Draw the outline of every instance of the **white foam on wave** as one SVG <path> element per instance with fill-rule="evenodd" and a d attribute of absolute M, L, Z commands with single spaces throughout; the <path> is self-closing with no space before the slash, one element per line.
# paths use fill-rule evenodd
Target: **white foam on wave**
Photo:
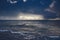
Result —
<path fill-rule="evenodd" d="M 33 35 L 29 35 L 25 37 L 23 38 L 25 39 L 34 39 L 36 37 Z"/>
<path fill-rule="evenodd" d="M 10 30 L 0 30 L 0 32 L 3 32 L 8 31 Z"/>
<path fill-rule="evenodd" d="M 59 36 L 48 36 L 51 38 L 59 38 Z"/>
<path fill-rule="evenodd" d="M 25 32 L 21 31 L 23 32 L 18 31 L 20 32 L 16 31 L 15 32 L 13 31 L 11 31 L 11 33 L 15 34 L 13 33 L 17 34 L 26 35 L 25 33 L 29 33 L 30 32 Z"/>

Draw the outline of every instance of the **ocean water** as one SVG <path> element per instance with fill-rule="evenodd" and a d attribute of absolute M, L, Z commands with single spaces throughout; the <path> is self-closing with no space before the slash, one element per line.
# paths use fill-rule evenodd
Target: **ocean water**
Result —
<path fill-rule="evenodd" d="M 0 40 L 60 40 L 60 21 L 58 20 L 0 20 Z"/>

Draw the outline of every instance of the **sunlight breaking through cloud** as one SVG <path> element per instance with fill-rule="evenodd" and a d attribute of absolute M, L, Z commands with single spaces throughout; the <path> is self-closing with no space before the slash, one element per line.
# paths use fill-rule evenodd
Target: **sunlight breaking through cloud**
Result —
<path fill-rule="evenodd" d="M 18 17 L 19 20 L 43 20 L 45 18 L 41 15 L 31 14 L 19 14 Z"/>

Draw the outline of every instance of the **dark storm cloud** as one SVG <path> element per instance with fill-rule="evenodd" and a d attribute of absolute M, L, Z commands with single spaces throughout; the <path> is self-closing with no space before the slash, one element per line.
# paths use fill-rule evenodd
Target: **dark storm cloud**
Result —
<path fill-rule="evenodd" d="M 55 5 L 56 11 L 59 18 L 60 18 L 60 0 L 56 0 L 57 3 Z"/>
<path fill-rule="evenodd" d="M 60 8 L 59 3 L 60 5 L 59 0 L 28 0 L 25 2 L 22 1 L 24 0 L 11 0 L 12 2 L 12 3 L 6 0 L 2 1 L 4 0 L 0 0 L 0 16 L 5 16 L 8 17 L 8 16 L 12 17 L 10 16 L 15 17 L 20 13 L 18 12 L 29 13 L 36 14 L 43 15 L 45 19 L 53 19 L 59 17 L 60 19 L 60 10 L 59 6 Z M 54 1 L 56 1 L 54 8 L 54 11 L 56 11 L 55 13 L 49 12 L 51 11 L 47 12 L 49 11 L 43 11 L 47 8 L 49 8 L 49 5 Z M 15 1 L 16 1 L 16 2 L 15 3 Z M 53 11 L 53 10 L 52 9 L 52 11 Z"/>

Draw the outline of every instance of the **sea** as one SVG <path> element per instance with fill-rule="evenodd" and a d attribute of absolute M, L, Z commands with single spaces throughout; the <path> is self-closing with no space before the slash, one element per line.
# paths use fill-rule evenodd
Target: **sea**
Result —
<path fill-rule="evenodd" d="M 0 40 L 60 40 L 60 20 L 0 20 Z"/>

